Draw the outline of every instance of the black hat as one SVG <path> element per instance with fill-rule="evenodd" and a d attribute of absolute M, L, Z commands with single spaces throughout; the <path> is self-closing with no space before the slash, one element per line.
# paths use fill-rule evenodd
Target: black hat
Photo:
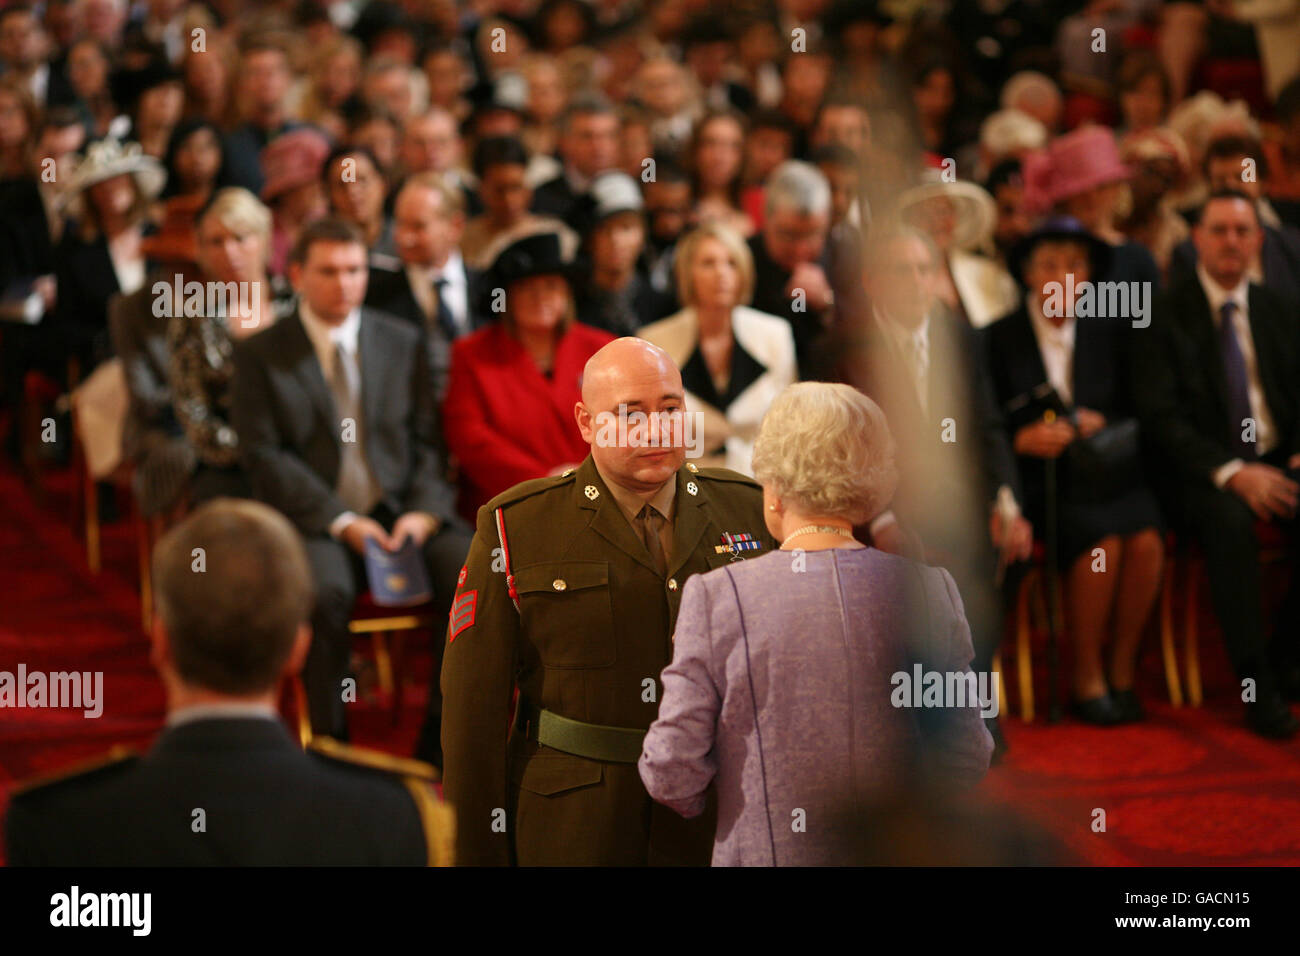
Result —
<path fill-rule="evenodd" d="M 1008 269 L 1017 280 L 1024 286 L 1023 270 L 1034 249 L 1043 242 L 1054 240 L 1070 240 L 1079 242 L 1087 246 L 1090 262 L 1092 279 L 1096 281 L 1102 276 L 1110 264 L 1112 253 L 1110 245 L 1089 231 L 1081 221 L 1073 217 L 1061 215 L 1049 218 L 1013 246 L 1008 255 Z"/>
<path fill-rule="evenodd" d="M 502 248 L 486 271 L 482 285 L 485 314 L 491 310 L 491 303 L 497 289 L 505 289 L 512 283 L 535 276 L 553 274 L 563 276 L 571 285 L 574 277 L 572 259 L 566 256 L 559 233 L 552 231 L 542 231 L 527 235 Z"/>

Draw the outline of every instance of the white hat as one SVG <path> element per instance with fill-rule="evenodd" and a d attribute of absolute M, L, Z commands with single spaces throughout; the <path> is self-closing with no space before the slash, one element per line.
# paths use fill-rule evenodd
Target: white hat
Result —
<path fill-rule="evenodd" d="M 593 203 L 592 220 L 598 222 L 622 212 L 640 212 L 645 207 L 641 191 L 635 180 L 627 174 L 619 171 L 606 171 L 595 176 L 590 185 L 589 192 Z"/>
<path fill-rule="evenodd" d="M 83 157 L 73 165 L 70 175 L 59 195 L 58 201 L 61 206 L 72 202 L 88 187 L 124 174 L 132 175 L 140 191 L 148 201 L 156 198 L 165 184 L 167 172 L 157 160 L 143 153 L 140 144 L 133 142 L 124 143 L 116 139 L 106 138 L 88 144 Z"/>
<path fill-rule="evenodd" d="M 964 181 L 951 182 L 938 181 L 924 183 L 908 190 L 899 198 L 897 212 L 901 218 L 908 209 L 931 199 L 942 197 L 952 201 L 955 221 L 952 242 L 954 248 L 969 251 L 984 247 L 992 237 L 996 223 L 996 204 L 988 192 L 976 184 Z"/>

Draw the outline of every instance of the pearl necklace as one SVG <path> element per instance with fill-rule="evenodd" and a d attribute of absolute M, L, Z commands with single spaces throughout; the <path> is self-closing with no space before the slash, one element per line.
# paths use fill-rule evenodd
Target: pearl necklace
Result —
<path fill-rule="evenodd" d="M 852 531 L 838 526 L 820 525 L 807 525 L 795 530 L 789 534 L 783 539 L 782 544 L 797 536 L 814 533 L 823 533 L 836 534 L 848 538 L 853 538 Z"/>

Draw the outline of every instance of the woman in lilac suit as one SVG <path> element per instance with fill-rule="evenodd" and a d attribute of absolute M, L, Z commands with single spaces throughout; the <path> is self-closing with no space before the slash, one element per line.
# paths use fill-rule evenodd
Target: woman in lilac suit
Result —
<path fill-rule="evenodd" d="M 882 410 L 849 386 L 810 382 L 791 385 L 774 402 L 763 421 L 753 454 L 754 473 L 764 489 L 766 523 L 782 549 L 688 579 L 677 622 L 673 663 L 664 671 L 660 714 L 646 736 L 638 769 L 651 797 L 690 818 L 703 811 L 710 782 L 717 782 L 718 811 L 713 865 L 837 865 L 855 862 L 850 838 L 837 821 L 853 821 L 856 809 L 919 780 L 965 788 L 985 774 L 993 745 L 974 692 L 958 704 L 913 686 L 914 679 L 937 672 L 950 692 L 979 683 L 968 669 L 974 652 L 961 600 L 949 573 L 864 546 L 851 533 L 885 508 L 897 484 L 893 442 Z"/>

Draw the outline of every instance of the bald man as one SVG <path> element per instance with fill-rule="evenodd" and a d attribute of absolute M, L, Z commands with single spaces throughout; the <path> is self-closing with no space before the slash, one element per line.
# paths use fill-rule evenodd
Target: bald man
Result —
<path fill-rule="evenodd" d="M 457 863 L 474 865 L 708 865 L 715 821 L 712 800 L 705 814 L 689 821 L 649 799 L 635 767 L 645 732 L 657 716 L 661 672 L 671 660 L 671 638 L 683 587 L 689 576 L 764 553 L 776 546 L 763 521 L 761 489 L 753 480 L 725 469 L 698 467 L 686 454 L 704 446 L 686 418 L 681 375 L 663 350 L 640 339 L 619 338 L 598 351 L 585 367 L 581 399 L 573 408 L 577 427 L 592 450 L 584 462 L 560 475 L 523 482 L 488 502 L 478 513 L 477 530 L 452 606 L 442 673 L 444 796 L 457 810 Z"/>

